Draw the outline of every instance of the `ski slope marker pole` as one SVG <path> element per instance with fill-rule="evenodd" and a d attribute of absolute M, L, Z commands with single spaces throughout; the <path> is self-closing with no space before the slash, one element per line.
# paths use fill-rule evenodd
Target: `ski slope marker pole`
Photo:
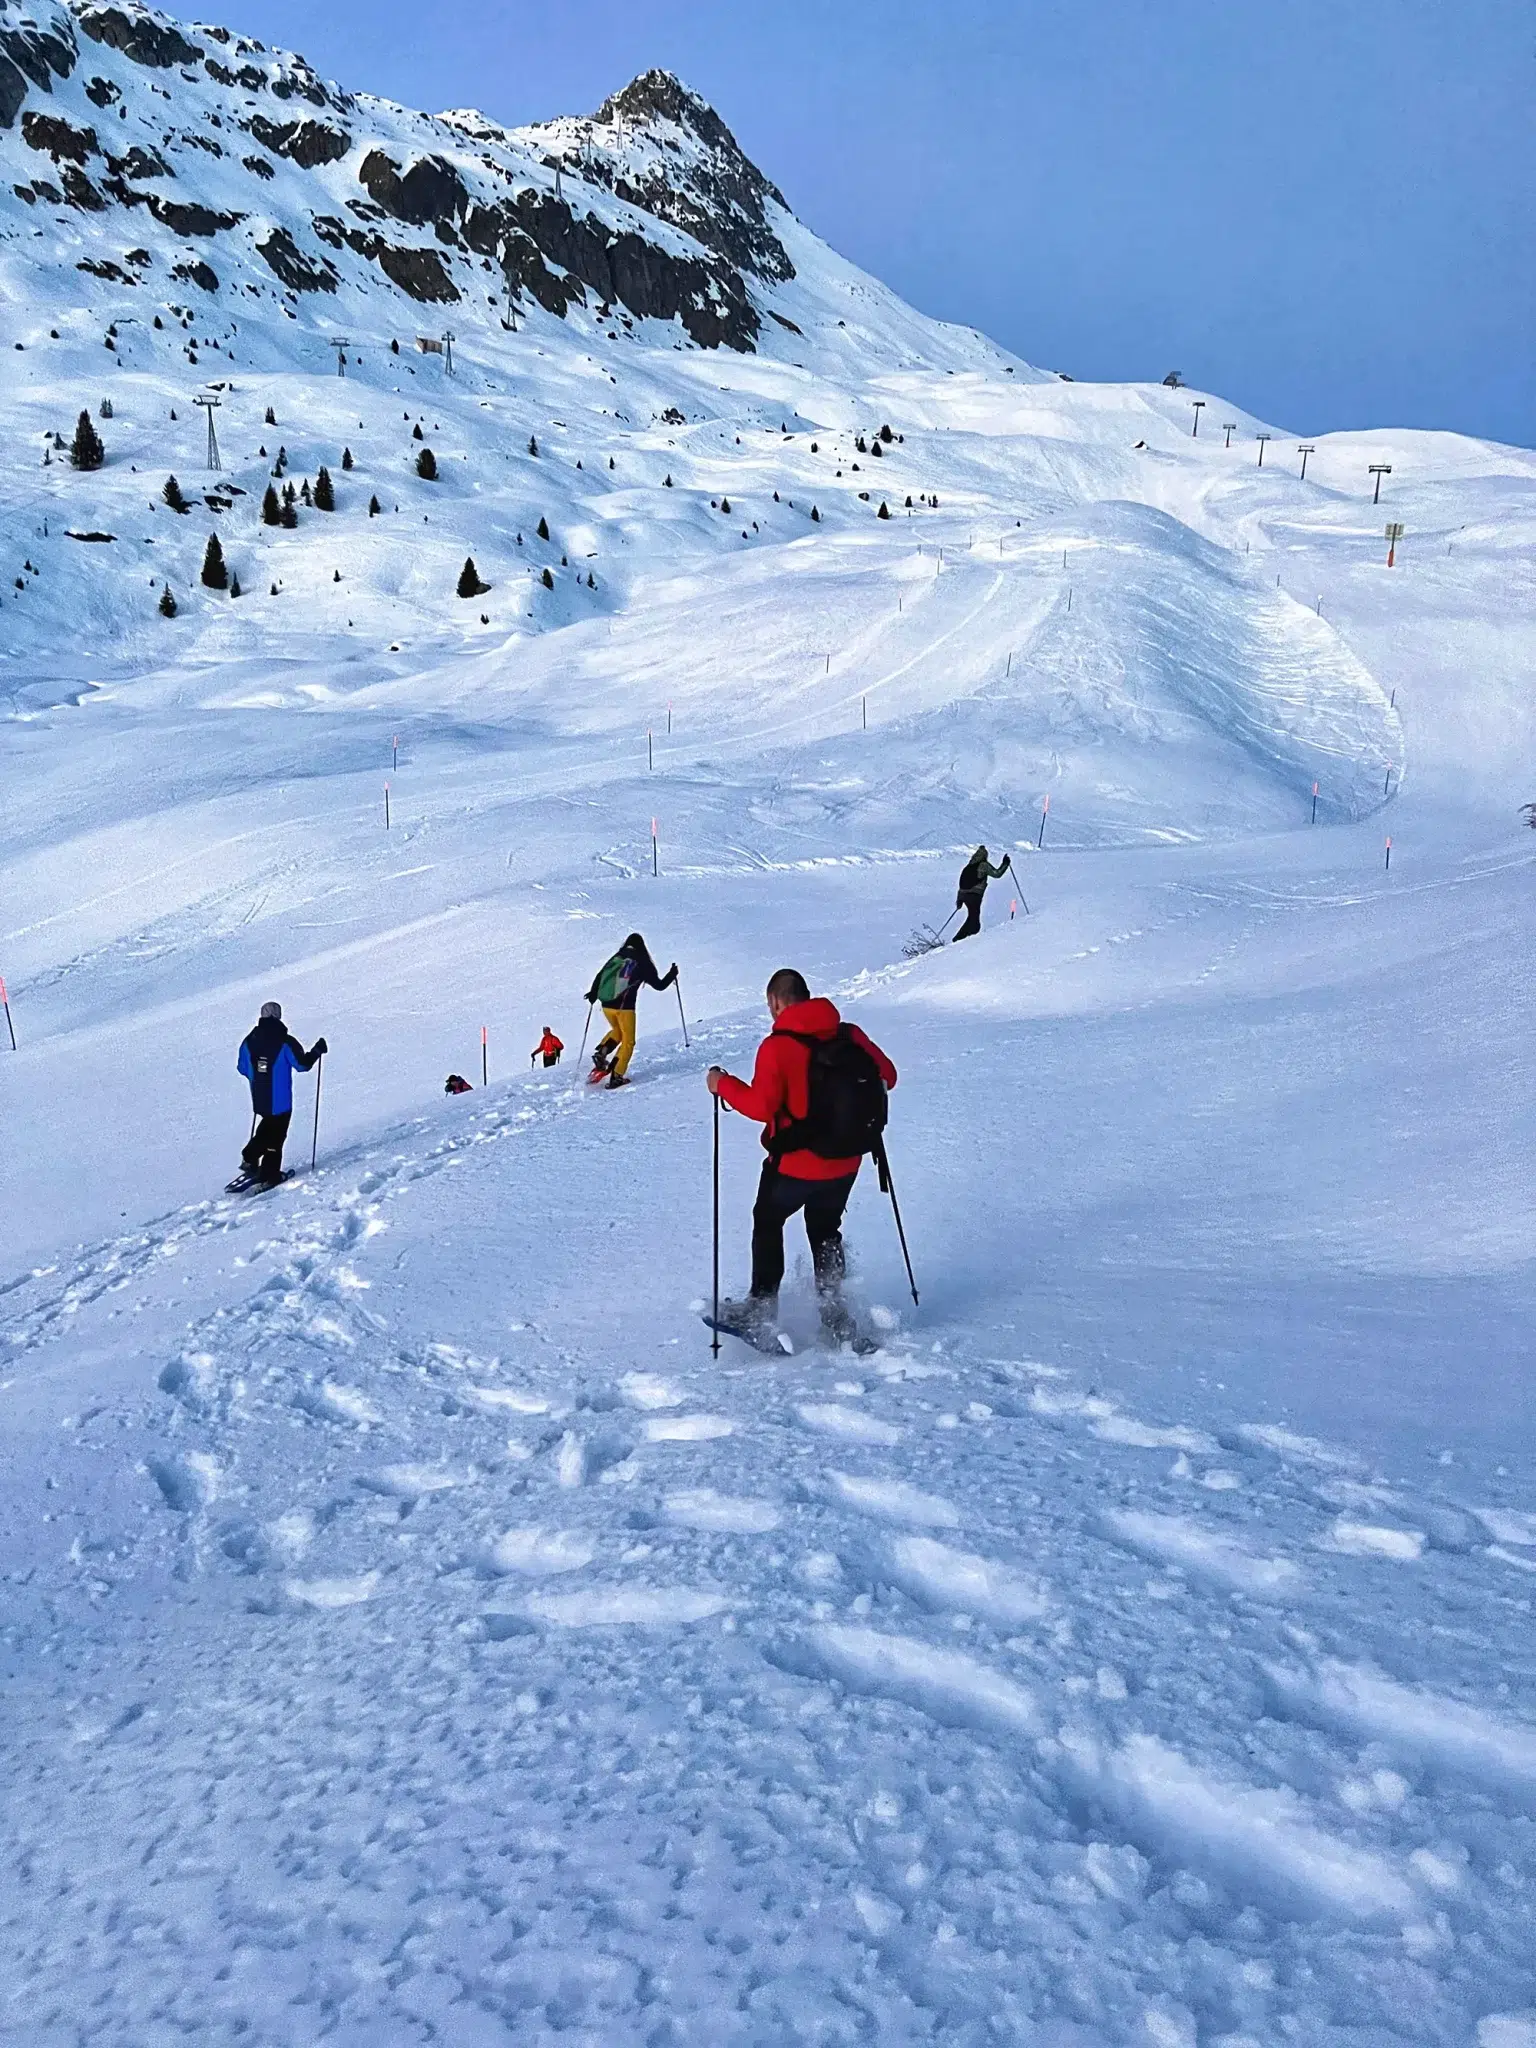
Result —
<path fill-rule="evenodd" d="M 318 1130 L 324 1054 L 322 1054 L 316 1065 L 316 1088 L 312 1142 L 311 1171 L 315 1168 L 318 1144 Z"/>
<path fill-rule="evenodd" d="M 1392 843 L 1391 837 L 1387 836 L 1385 844 L 1385 871 L 1389 872 Z"/>
<path fill-rule="evenodd" d="M 393 770 L 397 771 L 398 767 L 398 735 L 394 735 L 392 739 L 392 764 Z"/>
<path fill-rule="evenodd" d="M 1043 841 L 1046 824 L 1050 808 L 1050 796 L 1048 792 L 1043 799 L 1042 813 L 1037 843 L 1037 850 L 1043 849 Z"/>
<path fill-rule="evenodd" d="M 386 831 L 390 830 L 390 787 L 387 780 L 384 786 L 384 804 Z"/>
<path fill-rule="evenodd" d="M 1319 783 L 1314 781 L 1312 792 L 1312 806 L 1311 823 L 1315 826 L 1317 814 L 1319 791 Z"/>
<path fill-rule="evenodd" d="M 690 1041 L 687 1028 L 684 1007 L 679 980 L 674 981 L 674 989 L 677 996 L 685 1049 L 690 1049 Z"/>
<path fill-rule="evenodd" d="M 715 1094 L 713 1120 L 713 1233 L 712 1256 L 712 1353 L 717 1359 L 720 1351 L 719 1314 L 720 1181 L 720 1098 Z"/>
<path fill-rule="evenodd" d="M 589 1001 L 587 1014 L 578 1055 L 578 1068 L 583 1059 L 593 1013 L 594 1003 Z"/>
<path fill-rule="evenodd" d="M 652 732 L 648 727 L 647 736 L 648 770 L 653 772 L 654 768 L 653 737 Z"/>
<path fill-rule="evenodd" d="M 13 1052 L 17 1051 L 17 1042 L 7 993 L 3 977 L 0 977 L 0 1000 L 3 1004 Z"/>
<path fill-rule="evenodd" d="M 481 1031 L 482 1055 L 482 1086 L 488 1086 L 488 1036 L 487 1027 L 482 1024 Z"/>
<path fill-rule="evenodd" d="M 651 822 L 651 836 L 653 856 L 653 876 L 659 877 L 659 862 L 657 822 L 654 817 Z"/>
<path fill-rule="evenodd" d="M 673 707 L 670 700 L 667 707 L 667 733 L 670 737 L 672 733 L 672 723 Z"/>
<path fill-rule="evenodd" d="M 920 1307 L 920 1298 L 915 1279 L 888 1157 L 882 1137 L 878 1142 L 878 1148 L 874 1155 L 877 1165 L 881 1189 L 889 1195 L 914 1305 Z"/>
<path fill-rule="evenodd" d="M 867 731 L 867 695 L 861 695 L 861 708 L 862 730 Z"/>

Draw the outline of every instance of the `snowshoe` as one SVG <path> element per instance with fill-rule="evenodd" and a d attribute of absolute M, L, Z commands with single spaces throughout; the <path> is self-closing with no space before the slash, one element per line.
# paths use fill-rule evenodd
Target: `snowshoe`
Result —
<path fill-rule="evenodd" d="M 285 1169 L 276 1179 L 262 1178 L 242 1174 L 226 1186 L 226 1192 L 233 1194 L 253 1194 L 270 1191 L 293 1179 L 295 1169 Z"/>
<path fill-rule="evenodd" d="M 761 1353 L 771 1356 L 793 1355 L 793 1343 L 777 1326 L 774 1316 L 764 1312 L 759 1305 L 749 1301 L 721 1301 L 718 1317 L 705 1311 L 701 1317 L 705 1325 L 722 1335 L 736 1337 Z"/>
<path fill-rule="evenodd" d="M 606 1084 L 609 1089 L 614 1089 L 629 1085 L 629 1077 L 615 1072 L 608 1075 Z"/>
<path fill-rule="evenodd" d="M 832 1347 L 847 1347 L 859 1356 L 871 1356 L 881 1348 L 877 1340 L 862 1329 L 847 1304 L 837 1298 L 824 1298 L 820 1305 L 821 1333 Z"/>
<path fill-rule="evenodd" d="M 925 926 L 913 931 L 901 948 L 904 958 L 915 959 L 942 947 L 944 943 L 944 939 L 930 928 Z"/>

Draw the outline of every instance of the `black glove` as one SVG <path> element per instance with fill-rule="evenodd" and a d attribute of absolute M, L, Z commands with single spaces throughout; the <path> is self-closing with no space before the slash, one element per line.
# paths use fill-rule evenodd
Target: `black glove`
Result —
<path fill-rule="evenodd" d="M 663 987 L 670 987 L 676 982 L 678 975 L 678 966 L 675 961 L 670 967 L 663 981 Z"/>
<path fill-rule="evenodd" d="M 327 1054 L 329 1049 L 327 1041 L 322 1035 L 315 1043 L 311 1050 L 311 1061 Z"/>
<path fill-rule="evenodd" d="M 597 998 L 597 984 L 595 981 L 586 994 L 585 999 L 588 1003 L 589 1007 L 595 1005 Z"/>
<path fill-rule="evenodd" d="M 1011 871 L 1011 856 L 1005 854 L 1005 858 L 1002 864 L 1002 869 L 1005 873 Z"/>

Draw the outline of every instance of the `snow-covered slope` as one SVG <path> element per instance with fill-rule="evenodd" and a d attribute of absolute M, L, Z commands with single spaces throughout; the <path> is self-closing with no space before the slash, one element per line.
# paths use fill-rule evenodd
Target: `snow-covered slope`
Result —
<path fill-rule="evenodd" d="M 1074 384 L 922 317 L 817 241 L 699 100 L 650 73 L 586 120 L 506 134 L 478 113 L 428 118 L 326 85 L 296 59 L 127 6 L 0 10 L 0 955 L 20 1050 L 0 1031 L 0 2035 L 32 2048 L 104 2044 L 949 2044 L 1081 2048 L 1532 2048 L 1536 1782 L 1530 986 L 1536 456 L 1406 430 L 1323 437 L 1306 466 L 1279 432 L 1197 392 Z M 706 1348 L 712 1136 L 702 1066 L 751 1062 L 766 973 L 788 960 L 860 1018 L 901 1068 L 890 1143 L 923 1298 L 915 1307 L 872 1175 L 850 1210 L 854 1292 L 883 1341 L 870 1360 L 819 1349 L 802 1257 L 785 1296 L 793 1359 Z M 218 1194 L 248 1125 L 234 1047 L 273 994 L 303 1037 L 329 1036 L 314 1173 L 305 1081 L 288 1189 L 255 1203 Z M 681 968 L 687 1020 L 645 995 L 635 1087 L 616 1096 L 525 1065 L 541 1023 L 578 1045 L 592 971 L 634 925 Z M 907 958 L 979 837 L 1015 861 L 964 949 Z M 724 1282 L 741 1285 L 757 1147 L 723 1120 Z M 337 507 L 265 526 L 260 497 L 326 465 Z M 106 467 L 79 473 L 53 445 L 85 408 L 106 443 Z M 214 531 L 243 595 L 197 582 Z M 208 474 L 197 397 L 215 397 L 223 468 Z"/>

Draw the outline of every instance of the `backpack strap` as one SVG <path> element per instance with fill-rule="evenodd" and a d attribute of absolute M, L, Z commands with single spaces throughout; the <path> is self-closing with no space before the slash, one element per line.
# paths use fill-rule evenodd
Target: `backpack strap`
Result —
<path fill-rule="evenodd" d="M 809 1117 L 793 1120 L 777 1132 L 769 1133 L 765 1139 L 765 1148 L 771 1161 L 776 1165 L 788 1151 L 810 1148 L 807 1142 L 809 1127 Z M 816 1035 L 775 1028 L 775 1034 L 792 1040 L 806 1047 L 809 1055 L 813 1058 L 817 1048 L 832 1042 Z M 842 1039 L 847 1034 L 847 1025 L 840 1021 L 835 1036 Z M 807 1086 L 809 1107 L 809 1067 Z"/>

